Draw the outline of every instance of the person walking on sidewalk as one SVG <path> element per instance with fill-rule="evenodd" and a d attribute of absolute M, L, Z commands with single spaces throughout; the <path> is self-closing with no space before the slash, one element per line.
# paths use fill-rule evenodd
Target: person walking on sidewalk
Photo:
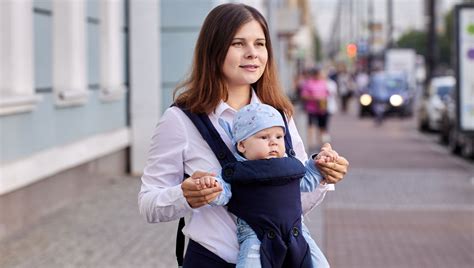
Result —
<path fill-rule="evenodd" d="M 301 96 L 304 101 L 304 105 L 308 118 L 308 131 L 307 138 L 309 142 L 309 148 L 313 148 L 315 146 L 322 146 L 322 144 L 329 141 L 330 137 L 327 131 L 328 113 L 328 104 L 329 90 L 327 82 L 319 68 L 312 68 L 309 72 L 309 77 L 304 83 Z"/>
<path fill-rule="evenodd" d="M 326 131 L 328 134 L 327 138 L 322 140 L 323 143 L 330 142 L 331 142 L 330 134 L 330 124 L 332 116 L 338 111 L 338 92 L 337 83 L 333 80 L 328 77 L 326 73 L 323 73 L 323 78 L 325 79 L 327 86 L 328 90 L 327 107 L 328 116 L 326 124 Z"/>
<path fill-rule="evenodd" d="M 338 69 L 337 82 L 339 92 L 338 93 L 341 99 L 341 109 L 343 113 L 347 113 L 349 103 L 351 98 L 354 94 L 355 86 L 355 82 L 351 74 L 347 69 L 346 65 L 345 64 L 341 64 Z"/>
<path fill-rule="evenodd" d="M 215 155 L 181 107 L 192 113 L 205 117 L 228 148 L 232 148 L 232 142 L 218 123 L 219 118 L 231 123 L 237 110 L 250 103 L 264 103 L 284 112 L 288 120 L 288 131 L 291 135 L 293 143 L 293 152 L 296 158 L 304 163 L 308 158 L 292 117 L 294 108 L 279 86 L 268 27 L 264 18 L 255 8 L 242 4 L 227 3 L 216 7 L 209 13 L 204 22 L 197 41 L 191 73 L 186 81 L 177 88 L 175 101 L 176 105 L 167 109 L 161 117 L 153 134 L 147 162 L 141 179 L 142 183 L 138 198 L 140 213 L 151 223 L 173 221 L 186 216 L 190 218 L 182 231 L 189 239 L 184 261 L 183 267 L 234 267 L 236 262 L 239 249 L 236 233 L 235 217 L 227 211 L 227 207 L 214 207 L 207 205 L 218 196 L 223 188 L 219 186 L 203 188 L 198 179 L 207 176 L 216 176 L 211 171 L 222 168 L 219 162 L 222 155 Z M 341 181 L 348 170 L 348 161 L 340 155 L 335 163 L 318 163 L 317 167 L 327 184 L 319 184 L 315 191 L 308 193 L 309 197 L 303 199 L 302 208 L 304 213 L 308 212 L 326 191 L 330 189 L 329 185 Z M 330 145 L 321 150 L 335 153 Z M 190 178 L 185 179 L 183 174 L 191 174 Z"/>

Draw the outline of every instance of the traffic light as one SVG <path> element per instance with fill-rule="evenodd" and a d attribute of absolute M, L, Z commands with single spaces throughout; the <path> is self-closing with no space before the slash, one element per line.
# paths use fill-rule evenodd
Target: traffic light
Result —
<path fill-rule="evenodd" d="M 353 43 L 351 43 L 346 46 L 346 53 L 349 58 L 355 58 L 357 55 L 357 45 Z"/>

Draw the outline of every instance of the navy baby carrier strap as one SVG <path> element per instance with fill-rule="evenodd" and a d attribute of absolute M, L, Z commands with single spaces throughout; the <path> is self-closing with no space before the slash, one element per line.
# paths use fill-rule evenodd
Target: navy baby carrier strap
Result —
<path fill-rule="evenodd" d="M 176 106 L 182 110 L 188 117 L 193 123 L 203 138 L 207 143 L 216 156 L 222 166 L 228 163 L 236 161 L 235 157 L 222 140 L 217 130 L 213 127 L 212 123 L 206 114 L 198 114 L 190 112 L 189 110 L 183 107 L 174 104 L 171 106 Z M 185 239 L 184 234 L 181 232 L 185 225 L 185 220 L 183 216 L 179 221 L 178 225 L 176 241 L 176 248 L 175 252 L 177 261 L 179 267 L 183 267 L 184 257 L 183 259 L 184 251 Z M 188 174 L 184 174 L 184 178 L 190 177 Z M 227 267 L 223 262 L 222 267 Z"/>
<path fill-rule="evenodd" d="M 285 115 L 280 111 L 284 120 L 286 128 L 285 140 L 286 152 L 289 157 L 264 160 L 244 161 L 240 162 L 236 160 L 232 153 L 222 140 L 219 134 L 206 114 L 195 114 L 185 109 L 180 109 L 189 117 L 216 156 L 223 168 L 223 179 L 232 181 L 232 197 L 228 205 L 228 210 L 246 221 L 256 233 L 262 243 L 260 250 L 262 267 L 312 267 L 309 247 L 302 235 L 301 220 L 302 211 L 301 206 L 300 179 L 305 173 L 304 167 L 299 160 L 294 157 L 295 153 L 292 147 L 291 137 Z"/>

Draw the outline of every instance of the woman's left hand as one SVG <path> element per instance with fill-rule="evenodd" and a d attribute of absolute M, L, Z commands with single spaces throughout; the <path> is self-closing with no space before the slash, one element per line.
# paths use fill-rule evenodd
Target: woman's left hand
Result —
<path fill-rule="evenodd" d="M 348 170 L 349 163 L 344 157 L 340 156 L 332 149 L 330 144 L 326 142 L 321 149 L 321 152 L 332 154 L 336 155 L 336 160 L 328 162 L 323 159 L 316 160 L 316 163 L 324 178 L 326 182 L 334 184 L 338 182 L 343 179 Z"/>
<path fill-rule="evenodd" d="M 182 190 L 185 198 L 189 205 L 193 208 L 197 208 L 208 204 L 216 198 L 222 191 L 222 187 L 218 184 L 214 184 L 215 180 L 215 174 L 213 173 L 201 171 L 195 171 L 192 176 L 184 180 L 181 185 Z M 208 188 L 206 184 L 208 184 Z"/>

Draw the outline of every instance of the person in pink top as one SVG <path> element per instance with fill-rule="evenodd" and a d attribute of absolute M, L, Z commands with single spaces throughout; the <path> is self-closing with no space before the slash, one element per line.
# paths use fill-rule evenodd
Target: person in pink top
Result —
<path fill-rule="evenodd" d="M 308 137 L 307 137 L 310 148 L 315 146 L 320 146 L 329 140 L 329 136 L 327 131 L 328 111 L 328 102 L 329 90 L 326 79 L 322 76 L 321 69 L 314 68 L 309 71 L 309 77 L 303 85 L 301 95 L 304 102 L 304 106 L 308 116 Z M 317 127 L 319 134 L 316 133 L 316 127 Z M 313 144 L 315 140 L 317 144 Z"/>

